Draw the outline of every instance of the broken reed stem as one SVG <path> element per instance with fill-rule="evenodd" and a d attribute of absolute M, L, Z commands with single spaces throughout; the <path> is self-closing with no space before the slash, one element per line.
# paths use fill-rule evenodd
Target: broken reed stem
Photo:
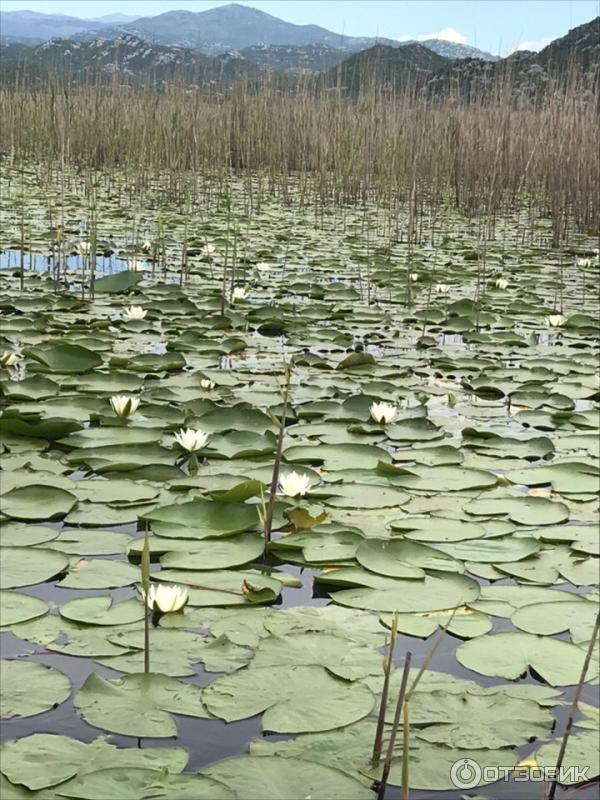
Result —
<path fill-rule="evenodd" d="M 404 702 L 403 713 L 403 745 L 401 786 L 402 790 L 402 800 L 409 800 L 409 746 L 410 724 L 410 704 L 407 697 Z"/>
<path fill-rule="evenodd" d="M 394 718 L 381 778 L 378 789 L 377 800 L 383 800 L 385 793 L 390 771 L 397 732 L 399 725 L 401 711 L 405 703 L 406 688 L 409 676 L 412 654 L 409 650 L 406 655 L 399 694 L 397 700 Z M 403 751 L 403 773 L 407 754 L 407 750 Z"/>
<path fill-rule="evenodd" d="M 150 673 L 150 633 L 149 629 L 150 623 L 150 610 L 148 606 L 148 599 L 150 584 L 150 560 L 148 530 L 148 525 L 146 522 L 144 538 L 144 543 L 141 560 L 142 588 L 144 607 L 144 673 Z"/>
<path fill-rule="evenodd" d="M 276 453 L 273 469 L 269 495 L 264 524 L 264 535 L 265 545 L 269 544 L 271 537 L 271 533 L 274 511 L 274 506 L 278 487 L 284 435 L 292 373 L 292 362 L 285 365 L 285 382 L 283 392 L 283 407 L 282 414 L 279 424 L 279 429 Z"/>
<path fill-rule="evenodd" d="M 588 670 L 597 637 L 600 631 L 600 611 L 597 615 L 595 624 L 590 641 L 573 701 L 569 713 L 569 715 L 560 748 L 555 769 L 555 776 L 552 781 L 548 796 L 548 800 L 554 800 L 558 782 L 559 771 L 561 770 L 568 741 L 571 731 L 575 715 L 578 709 L 578 705 L 586 675 Z"/>
<path fill-rule="evenodd" d="M 384 661 L 384 681 L 382 691 L 381 701 L 372 756 L 372 766 L 376 768 L 381 757 L 385 717 L 386 710 L 389 692 L 389 685 L 393 661 L 393 656 L 397 635 L 397 612 L 395 612 L 393 618 L 390 637 L 388 654 Z"/>

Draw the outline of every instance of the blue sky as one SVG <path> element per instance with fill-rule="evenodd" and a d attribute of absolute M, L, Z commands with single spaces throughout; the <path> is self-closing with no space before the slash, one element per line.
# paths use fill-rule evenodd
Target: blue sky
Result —
<path fill-rule="evenodd" d="M 309 0 L 249 0 L 243 4 L 255 7 L 296 24 L 318 24 L 329 29 L 349 35 L 383 36 L 396 39 L 435 36 L 474 45 L 494 53 L 505 53 L 517 48 L 539 49 L 549 41 L 562 35 L 570 28 L 588 21 L 598 14 L 599 0 L 441 0 Z M 88 18 L 114 13 L 150 16 L 177 9 L 200 11 L 227 3 L 214 0 L 0 0 L 0 9 L 7 11 L 26 9 L 48 13 L 59 13 Z"/>

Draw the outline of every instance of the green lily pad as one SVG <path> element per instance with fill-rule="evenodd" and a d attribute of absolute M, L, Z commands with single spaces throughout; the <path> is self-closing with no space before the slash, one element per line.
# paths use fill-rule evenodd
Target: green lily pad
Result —
<path fill-rule="evenodd" d="M 77 497 L 70 492 L 52 486 L 30 485 L 19 488 L 16 488 L 2 495 L 2 510 L 5 515 L 14 519 L 23 520 L 48 520 L 64 518 L 77 504 Z"/>
<path fill-rule="evenodd" d="M 63 554 L 40 548 L 12 547 L 2 547 L 0 554 L 0 588 L 7 589 L 27 586 L 43 582 L 65 571 L 69 565 L 68 559 Z"/>
<path fill-rule="evenodd" d="M 42 713 L 58 705 L 68 698 L 71 692 L 71 683 L 68 677 L 58 670 L 36 662 L 29 662 L 21 660 L 1 660 L 0 665 L 0 681 L 2 688 L 0 711 L 0 718 L 9 719 L 16 717 L 27 717 Z"/>
<path fill-rule="evenodd" d="M 49 608 L 48 604 L 39 598 L 16 592 L 2 590 L 0 593 L 0 627 L 6 627 L 42 616 L 46 614 Z"/>

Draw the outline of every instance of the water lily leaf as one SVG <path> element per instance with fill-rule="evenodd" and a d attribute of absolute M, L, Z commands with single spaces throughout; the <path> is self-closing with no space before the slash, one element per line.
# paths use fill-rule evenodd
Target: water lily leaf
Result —
<path fill-rule="evenodd" d="M 48 604 L 39 598 L 16 592 L 2 590 L 0 593 L 0 627 L 6 627 L 42 616 L 46 614 L 49 608 Z"/>
<path fill-rule="evenodd" d="M 412 475 L 400 476 L 395 482 L 404 488 L 425 491 L 462 491 L 470 489 L 493 487 L 497 482 L 496 476 L 492 473 L 481 470 L 470 469 L 457 466 L 419 467 L 411 468 Z"/>
<path fill-rule="evenodd" d="M 100 294 L 107 293 L 120 293 L 127 292 L 138 284 L 143 278 L 143 273 L 131 270 L 125 270 L 112 275 L 108 275 L 100 278 L 95 281 L 94 288 L 95 292 Z"/>
<path fill-rule="evenodd" d="M 533 738 L 543 738 L 551 733 L 554 723 L 554 718 L 547 709 L 543 709 L 533 700 L 514 698 L 501 694 L 491 695 L 449 694 L 443 691 L 423 692 L 416 691 L 411 702 L 411 720 L 416 724 L 424 720 L 436 722 L 414 733 L 420 739 L 454 748 L 477 749 L 485 748 L 490 749 L 520 745 Z"/>
<path fill-rule="evenodd" d="M 48 734 L 33 734 L 33 735 L 5 743 L 0 749 L 2 761 L 2 772 L 11 782 L 21 784 L 34 792 L 63 782 L 76 775 L 89 753 L 89 746 L 83 742 L 63 736 Z"/>
<path fill-rule="evenodd" d="M 333 676 L 321 666 L 275 666 L 264 668 L 254 668 L 217 679 L 204 689 L 204 700 L 210 713 L 229 722 L 263 713 L 262 724 L 263 730 L 281 733 L 294 733 L 327 730 L 349 724 L 368 715 L 374 706 L 374 697 L 367 687 L 359 683 L 349 683 Z"/>
<path fill-rule="evenodd" d="M 313 800 L 329 800 L 333 797 L 351 797 L 355 800 L 372 800 L 376 796 L 370 789 L 348 774 L 323 764 L 297 759 L 285 759 L 274 756 L 239 756 L 218 762 L 204 769 L 202 773 L 226 785 L 239 797 L 243 797 L 247 800 L 262 800 L 266 797 L 276 797 L 280 800 L 300 800 L 309 797 Z"/>
<path fill-rule="evenodd" d="M 137 582 L 141 578 L 139 569 L 127 563 L 112 560 L 98 559 L 81 560 L 74 564 L 65 578 L 59 582 L 60 587 L 74 589 L 99 589 L 126 586 Z"/>
<path fill-rule="evenodd" d="M 29 662 L 21 660 L 1 660 L 0 665 L 0 681 L 2 688 L 2 692 L 0 700 L 0 717 L 4 719 L 10 719 L 14 717 L 29 717 L 46 711 L 61 703 L 68 698 L 71 692 L 71 683 L 68 677 L 58 670 L 36 662 Z"/>
<path fill-rule="evenodd" d="M 256 572 L 219 570 L 202 572 L 189 570 L 164 569 L 151 575 L 153 579 L 170 583 L 179 583 L 189 586 L 189 606 L 223 606 L 273 602 L 280 594 L 282 585 L 279 581 Z"/>
<path fill-rule="evenodd" d="M 454 558 L 472 562 L 495 563 L 503 561 L 519 561 L 526 558 L 540 550 L 540 544 L 536 539 L 529 537 L 517 538 L 507 536 L 461 542 L 441 543 L 435 545 L 438 549 Z"/>
<path fill-rule="evenodd" d="M 160 797 L 186 800 L 234 800 L 235 794 L 222 784 L 204 775 L 178 775 L 172 776 L 155 769 L 107 767 L 103 769 L 87 773 L 58 788 L 57 793 L 60 797 L 77 798 L 84 800 L 120 800 L 125 796 L 130 800 L 144 800 L 149 797 Z"/>
<path fill-rule="evenodd" d="M 401 531 L 404 538 L 424 542 L 450 542 L 477 539 L 485 537 L 485 528 L 481 525 L 475 523 L 437 517 L 405 517 L 391 521 L 390 526 L 393 531 Z"/>
<path fill-rule="evenodd" d="M 86 680 L 74 699 L 75 707 L 89 724 L 112 732 L 130 736 L 156 738 L 177 736 L 177 727 L 171 714 L 180 714 L 193 717 L 208 718 L 208 714 L 202 700 L 202 691 L 199 687 L 182 683 L 174 678 L 154 673 L 128 675 L 123 678 L 109 681 L 93 673 Z"/>
<path fill-rule="evenodd" d="M 571 602 L 575 599 L 572 593 L 543 587 L 514 585 L 494 585 L 482 586 L 479 598 L 469 603 L 470 607 L 481 610 L 495 616 L 510 618 L 515 610 L 532 604 L 562 602 Z"/>
<path fill-rule="evenodd" d="M 161 536 L 172 536 L 176 538 L 203 539 L 208 537 L 225 536 L 245 531 L 256 526 L 258 522 L 256 507 L 242 503 L 223 503 L 205 500 L 197 500 L 184 503 L 159 507 L 143 516 L 150 522 L 153 530 Z"/>
<path fill-rule="evenodd" d="M 145 612 L 143 603 L 133 599 L 114 603 L 111 595 L 101 595 L 103 596 L 82 597 L 63 603 L 59 609 L 61 616 L 73 622 L 89 625 L 118 625 L 131 623 L 142 620 Z"/>
<path fill-rule="evenodd" d="M 159 768 L 168 770 L 171 775 L 182 771 L 188 761 L 188 752 L 182 748 L 119 748 L 109 743 L 102 736 L 89 743 L 54 734 L 35 734 L 5 743 L 0 752 L 7 757 L 2 760 L 2 771 L 13 783 L 23 785 L 35 791 L 61 783 L 60 790 L 64 790 L 73 783 L 62 783 L 74 775 L 81 776 L 109 766 L 120 769 Z"/>
<path fill-rule="evenodd" d="M 379 574 L 402 578 L 421 578 L 425 576 L 424 569 L 461 573 L 464 569 L 461 563 L 433 548 L 413 542 L 390 539 L 367 539 L 359 547 L 356 552 L 356 559 L 365 568 Z"/>
<path fill-rule="evenodd" d="M 560 782 L 565 785 L 569 785 L 591 779 L 600 773 L 600 757 L 598 751 L 598 731 L 576 731 L 569 736 L 562 763 L 564 772 Z M 536 763 L 543 768 L 554 768 L 557 762 L 561 745 L 561 739 L 556 739 L 542 745 L 535 753 Z"/>
<path fill-rule="evenodd" d="M 243 458 L 251 458 L 272 453 L 276 450 L 277 439 L 271 431 L 261 434 L 245 431 L 232 431 L 222 435 L 212 435 L 206 447 L 207 455 L 211 458 L 236 459 Z"/>
<path fill-rule="evenodd" d="M 50 541 L 57 538 L 59 534 L 59 530 L 47 526 L 37 525 L 28 525 L 19 522 L 5 521 L 0 526 L 0 543 L 3 547 L 14 546 L 18 546 L 22 547 L 39 544 Z"/>
<path fill-rule="evenodd" d="M 428 612 L 420 612 L 416 614 L 397 614 L 397 620 L 398 630 L 404 634 L 423 638 L 427 638 L 440 627 L 444 627 L 451 634 L 464 639 L 480 636 L 489 632 L 492 628 L 492 623 L 490 618 L 487 614 L 465 607 L 456 610 L 450 622 L 453 610 Z M 392 626 L 393 615 L 381 615 L 382 622 L 388 627 Z"/>
<path fill-rule="evenodd" d="M 78 374 L 87 372 L 103 363 L 102 358 L 99 354 L 79 345 L 65 343 L 53 345 L 31 347 L 23 351 L 25 356 L 35 360 L 35 371 L 42 372 L 53 372 L 63 374 Z"/>
<path fill-rule="evenodd" d="M 49 614 L 42 617 L 14 625 L 11 629 L 15 635 L 25 640 L 38 644 L 51 651 L 73 656 L 92 657 L 121 655 L 124 649 L 110 642 L 106 638 L 108 627 L 81 625 L 56 615 Z"/>
<path fill-rule="evenodd" d="M 322 632 L 294 632 L 294 635 L 270 636 L 261 640 L 252 660 L 252 669 L 259 667 L 294 665 L 318 665 L 326 667 L 331 673 L 347 680 L 355 680 L 370 674 L 379 674 L 381 670 L 381 654 L 377 649 L 354 642 L 341 636 Z"/>
<path fill-rule="evenodd" d="M 108 530 L 95 530 L 87 528 L 63 529 L 58 537 L 52 541 L 45 544 L 45 548 L 72 555 L 103 555 L 122 554 L 126 552 L 127 546 L 131 539 L 130 535 Z"/>
<path fill-rule="evenodd" d="M 322 464 L 325 469 L 332 470 L 351 469 L 355 468 L 366 469 L 375 469 L 380 461 L 391 462 L 391 457 L 386 451 L 372 445 L 354 444 L 323 445 L 311 446 L 296 445 L 285 449 L 283 453 L 284 460 L 290 463 Z"/>
<path fill-rule="evenodd" d="M 442 577 L 427 576 L 424 580 L 393 580 L 384 588 L 360 588 L 338 591 L 330 596 L 336 602 L 349 607 L 391 612 L 395 611 L 404 612 L 443 610 L 470 603 L 478 598 L 480 589 L 479 584 L 475 581 L 462 575 L 447 574 Z"/>
<path fill-rule="evenodd" d="M 597 469 L 590 465 L 573 462 L 566 462 L 547 466 L 521 470 L 509 470 L 505 475 L 506 479 L 513 483 L 534 486 L 550 484 L 555 492 L 564 493 L 597 493 L 600 480 L 600 476 Z"/>
<path fill-rule="evenodd" d="M 573 641 L 578 642 L 588 641 L 592 636 L 597 610 L 596 604 L 579 597 L 571 602 L 545 602 L 528 605 L 516 610 L 511 617 L 512 623 L 518 628 L 529 633 L 548 635 L 557 634 L 570 629 Z"/>
<path fill-rule="evenodd" d="M 586 652 L 571 643 L 526 633 L 514 633 L 510 632 L 487 635 L 466 642 L 459 647 L 456 653 L 457 660 L 464 666 L 485 675 L 506 678 L 512 680 L 516 679 L 530 668 L 552 686 L 566 686 L 578 683 Z M 598 662 L 590 664 L 586 680 L 590 680 L 598 675 Z"/>
<path fill-rule="evenodd" d="M 257 534 L 245 533 L 221 539 L 206 539 L 190 543 L 188 551 L 180 551 L 168 552 L 160 558 L 162 568 L 201 570 L 223 569 L 228 567 L 246 564 L 260 557 L 264 550 L 264 538 Z"/>
<path fill-rule="evenodd" d="M 464 506 L 464 510 L 469 514 L 483 516 L 507 515 L 510 519 L 516 523 L 533 527 L 543 525 L 555 525 L 569 519 L 569 509 L 564 503 L 551 501 L 542 497 L 529 496 L 501 499 L 479 499 L 471 501 Z"/>
<path fill-rule="evenodd" d="M 333 487 L 331 496 L 326 499 L 326 504 L 337 508 L 381 508 L 396 507 L 405 503 L 410 499 L 410 495 L 395 487 L 350 483 Z"/>
<path fill-rule="evenodd" d="M 27 586 L 43 582 L 59 574 L 67 569 L 69 565 L 68 559 L 64 555 L 50 550 L 38 548 L 10 547 L 2 547 L 0 556 L 0 588 L 7 589 Z"/>
<path fill-rule="evenodd" d="M 48 520 L 64 518 L 77 504 L 77 497 L 72 493 L 56 487 L 33 484 L 13 489 L 2 496 L 2 510 L 5 515 L 14 519 L 23 520 Z"/>

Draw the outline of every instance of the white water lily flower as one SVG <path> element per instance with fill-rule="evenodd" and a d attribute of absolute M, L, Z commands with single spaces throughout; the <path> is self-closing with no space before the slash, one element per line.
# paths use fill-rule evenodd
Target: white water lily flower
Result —
<path fill-rule="evenodd" d="M 206 243 L 202 248 L 201 252 L 205 256 L 212 256 L 216 251 L 216 247 L 209 243 Z"/>
<path fill-rule="evenodd" d="M 245 299 L 247 295 L 247 290 L 242 287 L 235 287 L 233 291 L 232 297 L 232 301 L 241 300 Z"/>
<path fill-rule="evenodd" d="M 148 312 L 140 306 L 131 305 L 123 311 L 122 310 L 121 316 L 124 321 L 142 320 L 146 317 Z"/>
<path fill-rule="evenodd" d="M 189 593 L 187 588 L 178 585 L 156 584 L 152 583 L 149 589 L 146 599 L 146 603 L 149 608 L 156 612 L 165 613 L 175 612 L 181 610 L 187 604 L 189 597 Z"/>
<path fill-rule="evenodd" d="M 91 249 L 91 243 L 86 241 L 81 241 L 77 243 L 77 250 L 81 256 L 85 256 L 89 254 Z"/>
<path fill-rule="evenodd" d="M 577 258 L 576 261 L 576 266 L 585 268 L 587 267 L 591 267 L 593 261 L 589 258 Z"/>
<path fill-rule="evenodd" d="M 215 382 L 209 379 L 204 378 L 200 382 L 201 389 L 202 388 L 206 390 L 210 390 L 214 389 L 216 385 Z"/>
<path fill-rule="evenodd" d="M 178 433 L 174 434 L 175 441 L 185 450 L 191 453 L 202 449 L 209 437 L 209 434 L 201 430 L 196 430 L 191 428 L 185 429 L 182 428 Z"/>
<path fill-rule="evenodd" d="M 436 294 L 444 294 L 448 293 L 450 287 L 446 284 L 436 284 L 434 288 Z"/>
<path fill-rule="evenodd" d="M 497 288 L 503 290 L 507 288 L 509 284 L 508 280 L 507 280 L 503 278 L 498 278 L 495 282 L 496 289 Z"/>
<path fill-rule="evenodd" d="M 556 314 L 554 315 L 550 315 L 545 317 L 544 322 L 547 327 L 561 327 L 566 321 L 566 317 L 560 314 Z"/>
<path fill-rule="evenodd" d="M 140 400 L 138 397 L 134 397 L 122 395 L 115 395 L 110 398 L 110 403 L 116 415 L 120 417 L 127 418 L 134 414 L 139 406 Z"/>
<path fill-rule="evenodd" d="M 0 365 L 4 367 L 9 367 L 14 365 L 18 360 L 18 356 L 16 353 L 9 351 L 4 351 L 0 357 Z"/>
<path fill-rule="evenodd" d="M 379 423 L 389 424 L 395 420 L 398 414 L 398 410 L 396 406 L 388 403 L 380 402 L 382 403 L 373 403 L 370 408 L 370 413 L 372 418 Z"/>
<path fill-rule="evenodd" d="M 256 267 L 259 271 L 260 272 L 268 272 L 272 269 L 272 265 L 267 262 L 257 262 Z"/>
<path fill-rule="evenodd" d="M 418 282 L 419 278 L 419 274 L 417 273 L 410 273 L 409 277 L 412 282 Z"/>
<path fill-rule="evenodd" d="M 300 474 L 295 471 L 293 471 L 279 477 L 279 486 L 282 493 L 290 497 L 303 496 L 307 493 L 310 485 L 310 477 L 306 475 Z"/>
<path fill-rule="evenodd" d="M 145 252 L 150 252 L 151 248 L 152 248 L 152 244 L 150 240 L 145 240 L 142 245 L 142 250 Z"/>

